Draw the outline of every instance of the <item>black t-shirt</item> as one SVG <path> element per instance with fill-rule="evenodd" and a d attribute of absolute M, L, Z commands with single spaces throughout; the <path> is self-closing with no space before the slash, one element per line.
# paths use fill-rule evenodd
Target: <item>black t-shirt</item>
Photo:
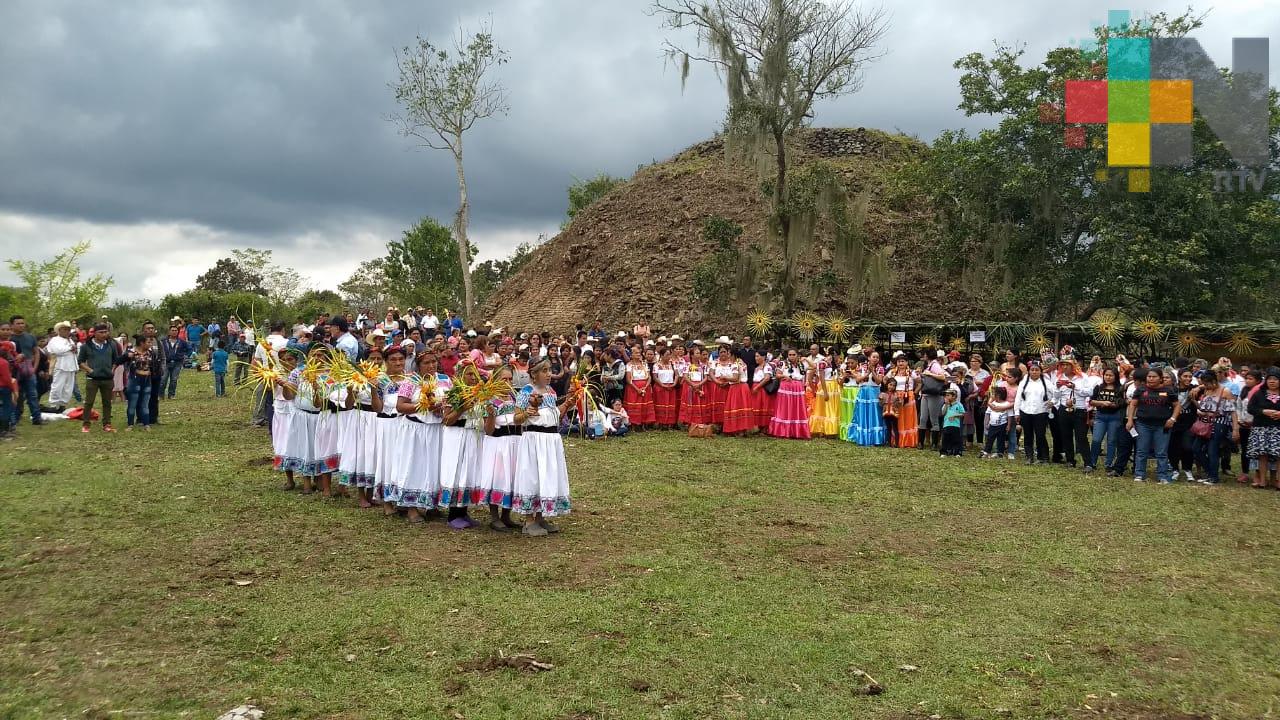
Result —
<path fill-rule="evenodd" d="M 1134 398 L 1137 402 L 1137 407 L 1135 413 L 1135 420 L 1146 424 L 1161 425 L 1171 418 L 1178 400 L 1178 393 L 1176 388 L 1162 387 L 1154 390 L 1144 386 L 1135 391 Z"/>
<path fill-rule="evenodd" d="M 749 382 L 754 378 L 754 373 L 757 367 L 755 358 L 756 352 L 756 348 L 740 348 L 737 352 L 737 357 L 745 363 L 747 372 L 746 376 Z"/>
<path fill-rule="evenodd" d="M 1101 407 L 1094 407 L 1096 413 L 1107 415 L 1113 415 L 1119 412 L 1123 402 L 1123 391 L 1120 385 L 1113 386 L 1099 385 L 1094 388 L 1091 398 L 1093 401 L 1102 402 L 1115 403 L 1114 407 L 1107 408 Z"/>

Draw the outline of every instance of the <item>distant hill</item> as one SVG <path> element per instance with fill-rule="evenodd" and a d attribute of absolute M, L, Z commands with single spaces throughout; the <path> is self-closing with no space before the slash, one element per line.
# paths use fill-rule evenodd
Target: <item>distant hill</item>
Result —
<path fill-rule="evenodd" d="M 694 271 L 717 248 L 701 239 L 702 224 L 708 216 L 722 216 L 745 228 L 737 246 L 765 245 L 769 206 L 755 170 L 726 160 L 721 138 L 694 145 L 666 161 L 642 168 L 632 178 L 581 213 L 562 232 L 538 248 L 531 259 L 485 306 L 484 315 L 506 328 L 569 330 L 576 324 L 600 320 L 607 329 L 631 324 L 642 317 L 662 331 L 741 333 L 749 303 L 709 308 L 692 295 Z M 928 208 L 901 202 L 893 208 L 886 199 L 886 180 L 925 147 L 915 140 L 870 129 L 814 129 L 804 130 L 798 138 L 792 166 L 799 167 L 823 158 L 832 164 L 851 196 L 868 191 L 864 228 L 869 248 L 892 245 L 888 289 L 851 307 L 848 279 L 833 267 L 833 229 L 820 222 L 814 244 L 804 256 L 800 274 L 804 287 L 799 306 L 819 313 L 903 320 L 980 315 L 981 287 L 959 288 L 959 282 L 930 268 L 929 245 L 918 236 L 931 217 Z M 778 252 L 770 249 L 762 282 L 782 263 Z"/>

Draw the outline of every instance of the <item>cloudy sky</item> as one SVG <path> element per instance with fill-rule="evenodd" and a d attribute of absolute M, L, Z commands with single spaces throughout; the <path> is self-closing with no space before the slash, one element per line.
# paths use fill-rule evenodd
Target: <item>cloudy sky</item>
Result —
<path fill-rule="evenodd" d="M 415 32 L 434 39 L 491 16 L 498 41 L 512 56 L 498 75 L 511 92 L 511 114 L 478 124 L 466 142 L 475 241 L 483 258 L 504 256 L 519 242 L 554 232 L 564 214 L 566 185 L 599 172 L 624 175 L 710 135 L 723 117 L 724 93 L 710 69 L 696 67 L 683 93 L 675 70 L 664 65 L 660 21 L 646 14 L 647 0 L 166 0 L 102 0 L 4 0 L 0 5 L 0 258 L 41 259 L 82 238 L 94 241 L 85 268 L 114 276 L 113 299 L 153 298 L 190 288 L 195 277 L 235 247 L 269 248 L 321 288 L 332 288 L 417 218 L 427 214 L 447 223 L 457 201 L 454 167 L 447 153 L 415 150 L 384 118 L 396 108 L 387 83 L 395 78 L 393 48 L 412 42 Z M 924 1 L 885 4 L 891 12 L 884 57 L 869 68 L 862 93 L 817 108 L 817 125 L 894 128 L 929 140 L 946 127 L 981 127 L 985 121 L 958 113 L 954 59 L 974 50 L 988 51 L 996 40 L 1026 44 L 1030 58 L 1088 33 L 1118 2 Z M 1231 36 L 1280 36 L 1280 4 L 1274 0 L 1225 0 L 1213 8 L 1198 38 L 1220 65 L 1229 65 Z M 1182 1 L 1133 3 L 1133 12 L 1185 9 Z M 1272 52 L 1272 82 L 1280 75 L 1280 52 Z M 0 269 L 0 283 L 13 282 L 7 269 Z"/>

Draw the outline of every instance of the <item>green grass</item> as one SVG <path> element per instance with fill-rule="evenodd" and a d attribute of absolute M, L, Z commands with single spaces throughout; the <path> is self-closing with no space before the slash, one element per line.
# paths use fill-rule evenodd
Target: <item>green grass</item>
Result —
<path fill-rule="evenodd" d="M 74 424 L 21 429 L 21 439 L 0 449 L 0 718 L 210 717 L 247 700 L 277 718 L 708 718 L 1271 717 L 1280 711 L 1280 578 L 1276 534 L 1280 493 L 1237 488 L 1160 487 L 970 458 L 942 460 L 924 453 L 753 438 L 693 441 L 669 432 L 606 442 L 569 443 L 575 509 L 558 536 L 539 540 L 407 525 L 341 502 L 284 493 L 262 459 L 269 453 L 266 434 L 246 428 L 244 401 L 212 399 L 209 374 L 187 374 L 181 399 L 163 405 L 162 426 L 152 433 L 81 436 Z M 556 667 L 537 674 L 464 665 L 498 652 L 532 654 Z M 863 696 L 859 668 L 884 685 L 883 695 Z"/>

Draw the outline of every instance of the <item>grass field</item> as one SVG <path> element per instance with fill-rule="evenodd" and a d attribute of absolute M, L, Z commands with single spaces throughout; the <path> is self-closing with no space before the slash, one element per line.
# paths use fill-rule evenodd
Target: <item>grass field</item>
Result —
<path fill-rule="evenodd" d="M 1276 557 L 1280 493 L 1239 488 L 1162 487 L 970 458 L 943 460 L 925 453 L 751 438 L 699 440 L 663 432 L 603 443 L 572 441 L 569 451 L 575 508 L 558 537 L 536 539 L 408 525 L 339 501 L 282 492 L 264 460 L 269 451 L 265 433 L 247 428 L 245 401 L 212 399 L 209 374 L 186 374 L 182 398 L 162 405 L 162 426 L 150 433 L 81 436 L 73 424 L 21 429 L 21 439 L 0 447 L 0 718 L 210 718 L 247 700 L 276 718 L 992 718 L 1262 718 L 1280 715 L 1280 560 Z M 529 654 L 554 668 L 538 672 L 504 666 L 499 655 Z M 868 696 L 860 670 L 878 681 L 884 692 Z"/>

